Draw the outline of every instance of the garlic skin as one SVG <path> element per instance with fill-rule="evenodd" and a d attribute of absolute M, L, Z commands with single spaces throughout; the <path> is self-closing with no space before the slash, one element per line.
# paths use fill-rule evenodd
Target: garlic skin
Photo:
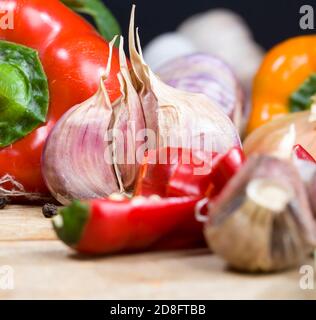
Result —
<path fill-rule="evenodd" d="M 248 111 L 244 99 L 244 94 L 241 85 L 229 66 L 218 58 L 208 54 L 196 53 L 195 54 L 185 55 L 171 60 L 160 67 L 157 71 L 157 73 L 161 80 L 172 87 L 185 91 L 204 94 L 210 98 L 221 109 L 229 116 L 241 133 L 245 124 L 244 121 L 247 117 Z"/>
<path fill-rule="evenodd" d="M 245 153 L 248 155 L 259 154 L 268 154 L 287 159 L 291 158 L 293 145 L 300 144 L 314 157 L 316 157 L 316 123 L 314 118 L 312 117 L 314 113 L 309 111 L 305 111 L 303 112 L 298 112 L 289 114 L 273 120 L 265 124 L 254 131 L 248 136 L 246 138 L 243 145 Z"/>
<path fill-rule="evenodd" d="M 124 51 L 124 40 L 121 35 L 120 40 L 119 57 L 120 55 L 120 73 L 117 75 L 121 86 L 121 92 L 122 96 L 119 100 L 119 106 L 115 106 L 114 111 L 113 138 L 112 151 L 113 149 L 113 161 L 114 165 L 117 169 L 116 171 L 119 175 L 125 190 L 128 191 L 132 191 L 138 171 L 140 161 L 137 158 L 137 152 L 143 154 L 145 151 L 145 142 L 143 137 L 138 137 L 138 134 L 145 130 L 145 121 L 142 106 L 138 94 L 133 86 L 132 80 L 127 63 L 127 60 Z"/>
<path fill-rule="evenodd" d="M 135 19 L 135 5 L 132 10 L 129 34 L 130 58 L 134 74 L 135 86 L 138 90 L 144 112 L 146 127 L 151 129 L 158 133 L 158 141 L 155 143 L 160 147 L 177 147 L 201 149 L 208 151 L 223 153 L 227 152 L 231 147 L 240 146 L 240 140 L 235 127 L 231 121 L 217 105 L 204 95 L 187 92 L 176 89 L 164 83 L 156 76 L 145 62 L 142 53 L 138 34 L 136 34 L 137 46 L 136 50 L 134 21 Z"/>
<path fill-rule="evenodd" d="M 148 64 L 154 71 L 158 71 L 161 66 L 173 59 L 194 53 L 198 51 L 196 47 L 192 42 L 182 35 L 176 32 L 171 32 L 160 35 L 152 40 L 144 49 L 144 59 Z"/>
<path fill-rule="evenodd" d="M 296 167 L 297 168 L 301 178 L 305 185 L 309 199 L 310 205 L 314 215 L 315 220 L 316 218 L 316 164 L 312 162 L 308 161 L 301 160 L 294 157 L 293 161 Z"/>
<path fill-rule="evenodd" d="M 316 220 L 316 169 L 309 183 L 307 188 L 310 201 L 313 212 L 315 218 Z M 316 168 L 316 165 L 315 166 Z"/>
<path fill-rule="evenodd" d="M 241 17 L 232 11 L 225 9 L 217 9 L 198 14 L 193 16 L 184 21 L 178 28 L 178 32 L 182 35 L 191 40 L 194 45 L 202 52 L 208 53 L 219 57 L 232 67 L 248 92 L 250 93 L 253 78 L 263 58 L 264 51 L 254 40 L 249 28 Z"/>
<path fill-rule="evenodd" d="M 268 272 L 286 269 L 299 265 L 304 262 L 316 244 L 316 225 L 308 201 L 304 186 L 295 167 L 290 162 L 282 161 L 274 157 L 264 156 L 255 156 L 250 158 L 238 174 L 232 179 L 219 197 L 217 201 L 208 205 L 209 218 L 205 225 L 204 232 L 207 242 L 213 251 L 227 261 L 230 266 L 238 270 L 253 272 Z"/>

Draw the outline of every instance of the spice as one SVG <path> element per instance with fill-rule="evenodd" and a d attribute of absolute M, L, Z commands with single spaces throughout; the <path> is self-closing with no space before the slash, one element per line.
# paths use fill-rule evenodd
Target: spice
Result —
<path fill-rule="evenodd" d="M 53 204 L 48 203 L 46 204 L 42 207 L 42 211 L 43 215 L 47 218 L 51 218 L 57 215 L 58 211 L 58 207 L 57 206 Z"/>
<path fill-rule="evenodd" d="M 194 216 L 194 209 L 197 202 L 200 198 L 189 197 L 173 198 L 162 198 L 155 196 L 146 198 L 142 196 L 131 199 L 115 200 L 109 199 L 97 199 L 85 202 L 75 201 L 70 205 L 60 210 L 58 215 L 53 220 L 53 224 L 59 238 L 65 243 L 76 250 L 80 252 L 91 254 L 106 254 L 125 251 L 134 251 L 145 250 L 157 245 L 159 241 L 170 235 L 175 231 L 177 227 L 184 224 L 194 226 L 196 223 Z M 202 234 L 200 226 L 196 231 L 195 239 L 200 239 Z M 182 234 L 178 239 L 186 239 L 186 234 Z"/>
<path fill-rule="evenodd" d="M 216 201 L 209 204 L 209 216 L 205 225 L 205 236 L 210 247 L 215 253 L 222 257 L 233 267 L 240 270 L 253 272 L 262 271 L 266 272 L 280 270 L 296 266 L 302 264 L 311 252 L 316 243 L 316 225 L 309 205 L 305 187 L 295 167 L 290 162 L 267 156 L 256 156 L 250 158 L 240 171 L 229 182 Z"/>
<path fill-rule="evenodd" d="M 4 197 L 1 197 L 0 200 L 0 209 L 4 209 L 8 203 L 8 199 Z"/>

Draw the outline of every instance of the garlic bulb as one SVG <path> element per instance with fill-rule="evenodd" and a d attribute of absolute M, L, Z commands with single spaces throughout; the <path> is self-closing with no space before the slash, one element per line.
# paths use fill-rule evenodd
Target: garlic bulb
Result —
<path fill-rule="evenodd" d="M 185 37 L 178 33 L 174 32 L 171 32 L 160 35 L 154 39 L 145 47 L 144 52 L 144 56 L 145 60 L 151 68 L 155 71 L 159 70 L 160 66 L 161 66 L 173 59 L 197 52 L 198 51 L 192 42 Z"/>
<path fill-rule="evenodd" d="M 217 254 L 222 257 L 233 267 L 239 270 L 255 272 L 260 271 L 274 271 L 289 268 L 303 263 L 316 244 L 316 225 L 309 205 L 304 186 L 295 167 L 289 162 L 266 156 L 256 156 L 250 158 L 242 169 L 228 184 L 216 202 L 208 206 L 209 218 L 205 226 L 204 233 L 210 248 Z"/>
<path fill-rule="evenodd" d="M 260 127 L 249 135 L 244 142 L 244 150 L 247 155 L 256 154 L 268 154 L 283 158 L 289 158 L 292 153 L 292 149 L 294 145 L 299 144 L 303 146 L 313 157 L 316 157 L 316 124 L 314 114 L 315 111 L 307 111 L 294 113 L 275 119 Z"/>
<path fill-rule="evenodd" d="M 244 126 L 244 121 L 247 117 L 247 111 L 242 88 L 238 80 L 228 65 L 218 58 L 208 54 L 194 53 L 173 59 L 161 66 L 157 71 L 158 76 L 166 83 L 171 86 L 178 89 L 190 92 L 205 94 L 214 102 L 229 116 L 240 132 Z"/>
<path fill-rule="evenodd" d="M 129 39 L 132 65 L 132 70 L 129 70 L 124 51 L 122 36 L 119 49 L 120 57 L 120 71 L 118 75 L 122 96 L 112 104 L 103 82 L 110 72 L 112 52 L 115 39 L 110 43 L 110 55 L 106 72 L 100 83 L 100 88 L 94 96 L 69 110 L 56 124 L 47 140 L 43 156 L 43 175 L 47 185 L 53 195 L 61 204 L 66 204 L 73 199 L 86 199 L 106 197 L 112 194 L 129 192 L 133 190 L 139 167 L 147 149 L 156 149 L 162 147 L 178 147 L 223 153 L 235 146 L 240 146 L 240 140 L 236 129 L 231 121 L 216 105 L 205 96 L 179 91 L 161 82 L 143 61 L 142 53 L 136 50 L 134 28 L 134 13 L 135 7 L 133 7 Z M 140 51 L 139 39 L 137 44 Z"/>
<path fill-rule="evenodd" d="M 138 50 L 136 49 L 134 25 L 135 15 L 135 7 L 133 7 L 131 18 L 129 34 L 130 56 L 134 77 L 144 111 L 146 127 L 158 133 L 158 140 L 155 147 L 178 147 L 200 149 L 216 152 L 223 153 L 227 152 L 231 147 L 240 145 L 239 137 L 235 127 L 230 120 L 217 106 L 217 105 L 205 96 L 200 94 L 196 94 L 178 90 L 162 82 L 152 71 L 144 61 L 140 45 L 138 34 L 137 35 L 137 42 Z"/>
<path fill-rule="evenodd" d="M 226 9 L 215 9 L 204 13 L 198 14 L 189 18 L 181 24 L 178 30 L 180 34 L 191 40 L 194 45 L 202 52 L 212 54 L 221 58 L 231 66 L 248 91 L 250 91 L 252 80 L 261 62 L 263 55 L 263 50 L 259 45 L 254 42 L 249 28 L 240 16 Z"/>

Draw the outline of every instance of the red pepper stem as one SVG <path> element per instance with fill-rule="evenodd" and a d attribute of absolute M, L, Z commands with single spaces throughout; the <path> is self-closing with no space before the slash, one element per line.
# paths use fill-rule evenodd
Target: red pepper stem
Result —
<path fill-rule="evenodd" d="M 59 238 L 66 244 L 70 246 L 75 246 L 80 240 L 86 224 L 90 215 L 89 205 L 85 203 L 78 201 L 73 201 L 71 205 L 60 210 L 59 211 L 57 216 L 53 218 L 53 226 Z"/>

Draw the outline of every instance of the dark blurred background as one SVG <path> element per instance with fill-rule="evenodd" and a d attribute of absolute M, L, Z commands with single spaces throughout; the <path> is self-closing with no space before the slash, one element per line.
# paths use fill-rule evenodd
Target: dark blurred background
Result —
<path fill-rule="evenodd" d="M 125 35 L 127 33 L 130 11 L 133 3 L 137 4 L 137 24 L 140 28 L 141 33 L 142 43 L 146 44 L 154 37 L 164 32 L 172 31 L 186 18 L 196 13 L 202 12 L 214 8 L 228 8 L 242 15 L 252 30 L 257 41 L 267 50 L 279 42 L 292 36 L 306 34 L 314 31 L 304 31 L 300 29 L 299 24 L 300 17 L 299 10 L 303 4 L 313 5 L 316 14 L 316 0 L 136 0 L 132 1 L 128 0 L 104 0 L 104 3 L 108 6 L 118 19 Z"/>

